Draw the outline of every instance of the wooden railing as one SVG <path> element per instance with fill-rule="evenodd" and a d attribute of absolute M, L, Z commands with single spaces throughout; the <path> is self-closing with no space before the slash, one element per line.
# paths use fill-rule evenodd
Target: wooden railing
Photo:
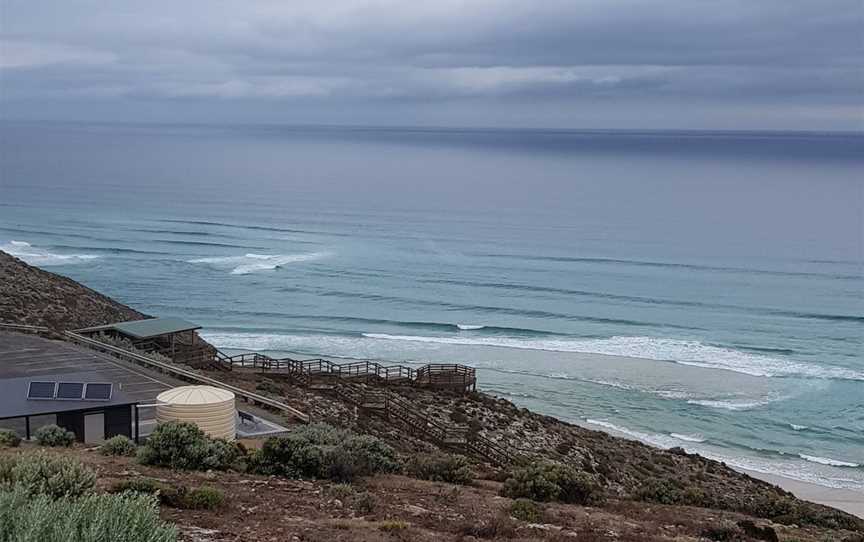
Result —
<path fill-rule="evenodd" d="M 416 368 L 403 365 L 384 365 L 378 362 L 369 360 L 360 360 L 343 363 L 338 363 L 322 358 L 304 359 L 276 358 L 256 352 L 243 353 L 230 356 L 217 350 L 216 359 L 219 368 L 230 370 L 234 368 L 255 369 L 265 372 L 278 372 L 319 378 L 324 377 L 373 380 L 380 383 L 402 383 L 421 386 L 459 388 L 465 390 L 474 388 L 476 384 L 476 373 L 473 367 L 456 364 L 429 364 Z"/>
<path fill-rule="evenodd" d="M 486 459 L 492 463 L 504 466 L 514 463 L 519 456 L 505 446 L 470 430 L 466 427 L 448 425 L 419 412 L 414 403 L 395 393 L 380 389 L 369 390 L 351 382 L 359 378 L 373 378 L 385 382 L 407 382 L 419 385 L 474 385 L 476 378 L 474 368 L 457 364 L 427 364 L 416 369 L 400 365 L 385 366 L 377 362 L 362 360 L 341 364 L 323 359 L 296 360 L 288 358 L 277 359 L 257 352 L 245 353 L 229 356 L 216 349 L 215 358 L 211 356 L 203 360 L 227 371 L 235 367 L 287 372 L 307 383 L 310 377 L 328 376 L 346 380 L 334 388 L 338 397 L 367 411 L 381 416 L 390 422 L 401 425 L 408 433 L 446 448 Z M 109 345 L 73 332 L 57 333 L 45 327 L 0 323 L 0 329 L 59 337 L 74 343 L 126 361 L 160 371 L 182 380 L 210 385 L 231 391 L 243 400 L 272 408 L 290 415 L 304 422 L 310 421 L 308 415 L 282 402 L 230 385 L 171 364 L 157 361 L 140 354 Z"/>
<path fill-rule="evenodd" d="M 335 388 L 336 394 L 341 400 L 355 405 L 367 412 L 381 417 L 392 423 L 400 425 L 411 435 L 449 449 L 482 458 L 494 464 L 505 466 L 515 463 L 519 456 L 507 447 L 472 431 L 467 426 L 448 425 L 425 414 L 419 412 L 415 404 L 402 396 L 387 390 L 380 389 L 368 390 L 356 384 L 346 383 Z"/>
<path fill-rule="evenodd" d="M 232 392 L 238 397 L 248 402 L 272 408 L 289 415 L 305 423 L 309 421 L 308 415 L 284 403 L 205 376 L 182 368 L 173 364 L 160 362 L 139 354 L 97 341 L 93 339 L 68 331 L 63 333 L 66 339 L 74 343 L 112 356 L 122 360 L 156 370 L 182 380 L 218 387 Z"/>

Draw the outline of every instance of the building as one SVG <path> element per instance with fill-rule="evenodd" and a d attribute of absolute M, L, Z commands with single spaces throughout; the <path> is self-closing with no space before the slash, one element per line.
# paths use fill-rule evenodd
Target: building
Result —
<path fill-rule="evenodd" d="M 101 373 L 77 372 L 24 377 L 0 379 L 0 426 L 12 428 L 29 440 L 37 427 L 53 423 L 74 433 L 78 441 L 90 443 L 99 443 L 112 436 L 121 435 L 134 439 L 133 427 L 137 428 L 137 402 L 126 395 L 119 384 L 109 381 Z"/>

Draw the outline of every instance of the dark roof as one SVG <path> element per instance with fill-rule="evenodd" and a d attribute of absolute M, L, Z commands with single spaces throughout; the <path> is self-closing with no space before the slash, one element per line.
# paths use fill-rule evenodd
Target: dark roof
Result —
<path fill-rule="evenodd" d="M 139 320 L 110 324 L 107 328 L 115 330 L 125 335 L 138 339 L 144 339 L 188 331 L 201 329 L 201 326 L 179 318 L 170 317 Z"/>
<path fill-rule="evenodd" d="M 32 400 L 27 398 L 28 384 L 33 381 L 91 382 L 98 383 L 112 382 L 111 378 L 99 373 L 87 372 L 83 373 L 65 373 L 54 375 L 43 375 L 27 377 L 0 379 L 0 419 L 26 416 L 41 415 L 80 410 L 97 409 L 112 406 L 130 405 L 138 402 L 129 398 L 115 382 L 111 399 L 104 401 L 82 400 Z"/>

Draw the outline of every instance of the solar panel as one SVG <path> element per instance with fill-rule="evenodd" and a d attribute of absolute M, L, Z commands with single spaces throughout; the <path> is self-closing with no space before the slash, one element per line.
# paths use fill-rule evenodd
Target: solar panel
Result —
<path fill-rule="evenodd" d="M 84 388 L 85 387 L 84 383 L 74 382 L 59 382 L 57 388 L 56 397 L 57 399 L 76 400 L 81 400 L 83 396 Z"/>
<path fill-rule="evenodd" d="M 112 383 L 87 383 L 84 393 L 84 399 L 89 400 L 101 400 L 105 401 L 110 400 L 112 393 Z"/>
<path fill-rule="evenodd" d="M 27 395 L 27 399 L 54 399 L 56 382 L 37 381 L 33 381 L 29 383 Z"/>

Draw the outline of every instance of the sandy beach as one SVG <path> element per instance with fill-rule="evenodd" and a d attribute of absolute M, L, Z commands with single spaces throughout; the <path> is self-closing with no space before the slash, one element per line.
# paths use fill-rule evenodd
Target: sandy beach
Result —
<path fill-rule="evenodd" d="M 836 508 L 860 517 L 864 519 L 864 492 L 842 489 L 829 488 L 784 477 L 740 469 L 736 469 L 755 478 L 763 480 L 776 485 L 792 493 L 802 499 Z"/>

